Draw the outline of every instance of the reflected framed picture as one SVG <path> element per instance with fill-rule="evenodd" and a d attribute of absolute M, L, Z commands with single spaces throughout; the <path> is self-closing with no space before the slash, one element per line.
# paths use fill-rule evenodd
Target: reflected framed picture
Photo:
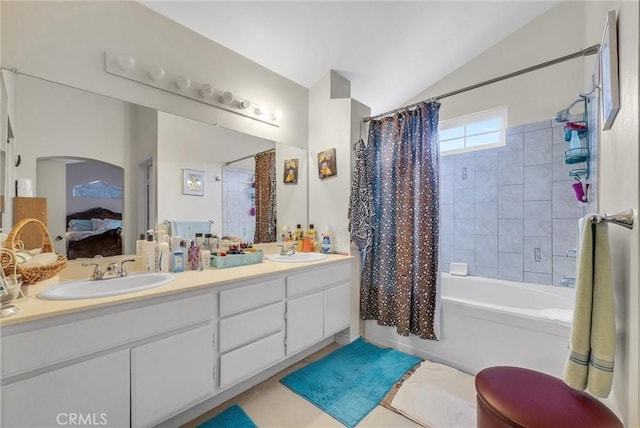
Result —
<path fill-rule="evenodd" d="M 204 171 L 195 170 L 189 169 L 183 169 L 183 194 L 187 195 L 204 196 Z"/>
<path fill-rule="evenodd" d="M 324 179 L 337 175 L 336 160 L 336 148 L 332 148 L 318 153 L 318 164 L 319 178 Z"/>
<path fill-rule="evenodd" d="M 297 184 L 298 179 L 298 175 L 299 159 L 288 159 L 284 161 L 284 184 Z"/>
<path fill-rule="evenodd" d="M 600 48 L 601 91 L 602 115 L 603 130 L 610 129 L 620 107 L 618 71 L 617 25 L 616 10 L 608 11 L 608 15 Z"/>

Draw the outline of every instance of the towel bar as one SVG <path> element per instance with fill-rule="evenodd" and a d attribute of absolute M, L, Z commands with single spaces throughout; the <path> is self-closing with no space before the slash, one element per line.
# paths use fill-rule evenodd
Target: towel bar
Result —
<path fill-rule="evenodd" d="M 633 209 L 631 209 L 618 213 L 610 215 L 605 213 L 602 215 L 595 215 L 591 218 L 593 223 L 608 222 L 622 226 L 628 229 L 632 229 L 634 224 L 634 218 L 635 214 Z"/>

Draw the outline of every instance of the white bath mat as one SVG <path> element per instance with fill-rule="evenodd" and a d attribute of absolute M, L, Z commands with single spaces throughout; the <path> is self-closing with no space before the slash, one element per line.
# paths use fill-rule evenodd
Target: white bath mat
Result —
<path fill-rule="evenodd" d="M 442 364 L 424 361 L 402 385 L 396 394 L 391 404 L 396 410 L 418 423 L 427 427 L 438 428 L 452 427 L 459 428 L 469 428 L 476 427 L 476 394 L 473 376 L 467 374 Z"/>

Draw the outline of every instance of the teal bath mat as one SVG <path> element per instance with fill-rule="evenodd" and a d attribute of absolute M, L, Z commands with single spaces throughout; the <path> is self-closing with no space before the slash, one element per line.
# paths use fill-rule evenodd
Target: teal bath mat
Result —
<path fill-rule="evenodd" d="M 353 427 L 375 408 L 397 381 L 412 367 L 422 361 L 418 358 L 392 349 L 383 349 L 360 339 L 335 351 L 327 356 L 288 375 L 280 382 L 348 427 Z"/>
<path fill-rule="evenodd" d="M 197 428 L 258 428 L 240 406 L 236 404 L 228 408 L 224 411 L 200 425 Z"/>

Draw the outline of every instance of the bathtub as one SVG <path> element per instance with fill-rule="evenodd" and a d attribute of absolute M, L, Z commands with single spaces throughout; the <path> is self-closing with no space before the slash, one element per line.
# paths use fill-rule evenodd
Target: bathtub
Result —
<path fill-rule="evenodd" d="M 513 365 L 537 370 L 561 378 L 568 351 L 571 323 L 547 318 L 544 314 L 550 309 L 572 310 L 576 289 L 523 283 L 469 276 L 463 277 L 442 273 L 441 325 L 439 341 L 422 340 L 415 336 L 404 337 L 397 334 L 395 327 L 379 326 L 376 321 L 365 321 L 365 338 L 375 343 L 391 347 L 432 361 L 446 364 L 472 374 L 486 367 L 498 365 Z"/>

